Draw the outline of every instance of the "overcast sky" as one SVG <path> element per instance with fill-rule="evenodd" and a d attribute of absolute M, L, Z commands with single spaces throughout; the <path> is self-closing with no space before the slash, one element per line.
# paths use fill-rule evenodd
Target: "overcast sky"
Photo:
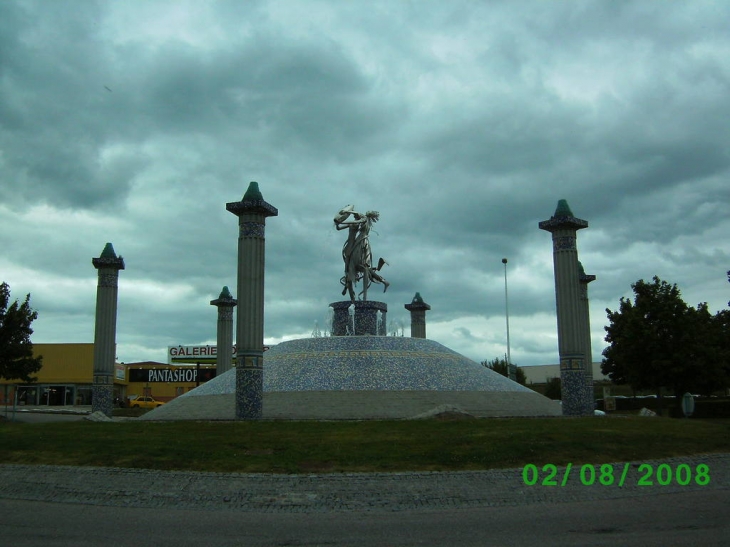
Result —
<path fill-rule="evenodd" d="M 707 301 L 712 312 L 726 308 L 730 292 L 725 272 L 730 268 L 730 43 L 728 2 L 364 1 L 153 1 L 1 1 L 0 14 L 0 279 L 10 283 L 13 299 L 29 294 L 37 312 L 33 342 L 93 342 L 97 273 L 91 262 L 109 241 L 127 264 L 120 273 L 117 354 L 120 361 L 165 360 L 167 345 L 215 344 L 217 309 L 209 304 L 227 284 L 236 297 L 237 219 L 224 204 L 241 199 L 250 181 L 257 181 L 265 199 L 280 211 L 266 222 L 265 341 L 270 344 L 311 335 L 316 321 L 323 330 L 329 302 L 341 300 L 342 246 L 347 233 L 335 231 L 332 218 L 345 205 L 381 213 L 370 239 L 374 255 L 390 262 L 381 272 L 392 283 L 386 295 L 375 285 L 367 296 L 388 303 L 388 319 L 411 325 L 405 306 L 418 290 L 432 309 L 427 316 L 427 336 L 477 361 L 504 356 L 506 348 L 503 256 L 508 258 L 511 358 L 520 366 L 558 362 L 551 234 L 537 229 L 563 198 L 590 227 L 577 233 L 579 256 L 587 273 L 598 277 L 589 287 L 594 361 L 601 358 L 607 307 L 615 310 L 632 283 L 655 276 L 678 285 L 688 305 Z"/>

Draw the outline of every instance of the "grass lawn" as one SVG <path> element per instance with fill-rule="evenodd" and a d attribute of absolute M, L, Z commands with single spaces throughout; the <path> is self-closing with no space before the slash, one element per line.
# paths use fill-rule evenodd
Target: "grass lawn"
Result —
<path fill-rule="evenodd" d="M 440 421 L 287 422 L 141 422 L 132 420 L 112 423 L 76 422 L 30 424 L 0 421 L 0 462 L 5 463 L 111 466 L 171 470 L 290 473 L 476 470 L 551 463 L 556 465 L 631 461 L 714 452 L 730 452 L 730 420 L 687 420 L 656 418 L 611 417 L 607 418 L 525 418 Z"/>

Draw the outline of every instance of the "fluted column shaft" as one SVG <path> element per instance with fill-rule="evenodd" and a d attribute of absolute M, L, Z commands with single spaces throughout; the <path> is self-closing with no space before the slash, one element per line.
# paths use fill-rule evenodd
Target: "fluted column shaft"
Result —
<path fill-rule="evenodd" d="M 106 245 L 101 257 L 92 259 L 92 263 L 98 272 L 98 277 L 95 319 L 94 354 L 92 394 L 92 412 L 100 411 L 111 418 L 113 409 L 113 391 L 115 370 L 116 328 L 119 270 L 124 268 L 124 262 L 121 257 L 117 258 L 110 243 Z"/>
<path fill-rule="evenodd" d="M 216 360 L 216 376 L 220 376 L 232 368 L 233 354 L 232 356 L 233 338 L 233 309 L 236 305 L 237 301 L 231 297 L 224 297 L 223 292 L 219 298 L 210 302 L 212 305 L 216 306 L 218 310 L 217 319 L 217 337 Z"/>
<path fill-rule="evenodd" d="M 564 355 L 582 354 L 584 345 L 583 331 L 581 321 L 583 315 L 580 294 L 579 271 L 576 243 L 576 230 L 558 230 L 553 233 L 553 258 L 555 277 L 557 315 L 558 323 L 559 354 Z"/>
<path fill-rule="evenodd" d="M 586 412 L 592 413 L 595 405 L 593 388 L 592 345 L 590 329 L 590 317 L 588 291 L 588 283 L 594 280 L 595 276 L 582 275 L 580 280 L 581 292 L 581 311 L 583 318 L 581 322 L 584 328 L 583 336 L 584 340 L 585 368 L 586 396 Z"/>

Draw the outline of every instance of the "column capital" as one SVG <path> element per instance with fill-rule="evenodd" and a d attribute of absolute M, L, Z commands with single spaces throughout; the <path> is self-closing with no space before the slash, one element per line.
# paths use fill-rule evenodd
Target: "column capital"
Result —
<path fill-rule="evenodd" d="M 554 232 L 560 230 L 577 230 L 589 227 L 587 221 L 574 216 L 566 200 L 560 199 L 555 214 L 549 219 L 538 223 L 539 228 L 550 232 Z"/>
<path fill-rule="evenodd" d="M 99 258 L 92 258 L 92 264 L 97 270 L 102 269 L 112 269 L 121 270 L 125 269 L 125 264 L 122 256 L 117 256 L 111 243 L 106 243 L 106 244 Z"/>
<path fill-rule="evenodd" d="M 233 298 L 227 286 L 224 286 L 218 298 L 210 301 L 210 304 L 219 307 L 219 309 L 222 307 L 233 307 L 237 305 L 237 299 Z"/>
<path fill-rule="evenodd" d="M 424 312 L 431 309 L 431 306 L 424 302 L 419 292 L 416 292 L 415 296 L 410 304 L 405 304 L 404 306 L 406 310 L 411 311 L 418 311 L 423 310 Z"/>
<path fill-rule="evenodd" d="M 235 202 L 228 202 L 225 209 L 239 217 L 245 214 L 260 214 L 265 218 L 271 216 L 278 216 L 278 209 L 264 200 L 262 195 L 259 190 L 257 182 L 252 181 L 249 186 L 241 201 Z"/>

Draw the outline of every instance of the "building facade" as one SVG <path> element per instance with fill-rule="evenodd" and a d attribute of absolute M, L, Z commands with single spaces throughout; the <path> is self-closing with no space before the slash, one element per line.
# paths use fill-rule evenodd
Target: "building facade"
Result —
<path fill-rule="evenodd" d="M 33 344 L 33 356 L 43 356 L 42 369 L 34 376 L 35 382 L 25 383 L 18 380 L 0 380 L 0 404 L 16 404 L 20 406 L 92 406 L 94 366 L 94 343 L 61 343 L 57 344 Z M 215 364 L 174 364 L 146 361 L 134 363 L 115 363 L 113 383 L 113 396 L 116 401 L 128 401 L 136 396 L 150 395 L 159 400 L 165 402 L 191 390 L 215 376 Z"/>
<path fill-rule="evenodd" d="M 33 377 L 37 379 L 32 383 L 24 383 L 19 380 L 0 380 L 0 401 L 4 404 L 16 401 L 19 406 L 60 406 L 91 405 L 94 363 L 94 343 L 59 343 L 57 344 L 33 344 L 34 357 L 43 356 L 42 369 Z M 124 366 L 120 364 L 115 364 L 113 383 L 114 397 L 124 398 L 126 391 L 126 378 Z"/>

